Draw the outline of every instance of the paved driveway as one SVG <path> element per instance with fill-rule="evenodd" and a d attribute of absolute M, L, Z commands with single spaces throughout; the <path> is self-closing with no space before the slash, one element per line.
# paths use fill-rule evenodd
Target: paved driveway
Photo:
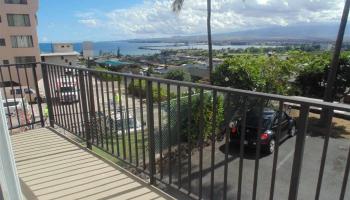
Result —
<path fill-rule="evenodd" d="M 325 169 L 321 194 L 319 199 L 339 199 L 350 141 L 346 139 L 332 139 L 330 140 Z M 301 180 L 299 188 L 299 199 L 307 200 L 315 198 L 315 194 L 324 140 L 322 137 L 315 137 L 307 136 L 305 147 Z M 288 199 L 295 144 L 295 137 L 287 139 L 281 143 L 278 159 L 275 192 L 275 199 Z M 259 170 L 257 194 L 257 199 L 269 199 L 273 159 L 273 155 L 262 155 L 259 165 Z M 255 148 L 246 148 L 244 158 L 242 192 L 242 199 L 251 199 L 253 190 L 255 159 Z M 239 146 L 230 146 L 228 170 L 228 188 L 227 199 L 236 199 L 238 185 L 239 165 Z M 224 141 L 216 144 L 215 157 L 215 172 L 214 185 L 215 199 L 222 199 L 223 191 L 225 148 Z M 211 146 L 206 146 L 203 151 L 203 198 L 208 200 L 210 195 L 211 159 Z M 199 178 L 199 151 L 192 154 L 192 189 L 193 193 L 198 194 Z M 188 181 L 187 172 L 188 168 L 187 159 L 183 157 L 182 174 L 182 184 L 187 190 Z M 173 181 L 177 185 L 177 175 L 178 171 L 174 169 L 177 165 L 173 163 Z M 350 199 L 350 184 L 347 184 L 347 190 L 346 199 Z M 167 174 L 164 178 L 167 179 Z"/>

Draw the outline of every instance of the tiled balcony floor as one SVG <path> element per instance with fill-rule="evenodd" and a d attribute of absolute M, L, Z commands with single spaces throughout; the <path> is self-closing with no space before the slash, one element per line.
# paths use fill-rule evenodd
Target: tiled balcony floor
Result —
<path fill-rule="evenodd" d="M 63 199 L 67 200 L 80 199 L 98 199 L 102 200 L 113 199 L 140 199 L 144 200 L 165 199 L 172 199 L 171 197 L 152 187 L 148 184 L 119 168 L 97 157 L 88 151 L 60 136 L 47 128 L 42 128 L 11 136 L 18 172 L 20 177 L 24 195 L 28 200 L 37 199 L 43 200 L 49 199 L 54 200 Z"/>

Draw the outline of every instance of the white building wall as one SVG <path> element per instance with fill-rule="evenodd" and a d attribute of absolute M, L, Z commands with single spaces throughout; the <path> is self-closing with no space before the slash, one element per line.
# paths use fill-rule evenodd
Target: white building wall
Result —
<path fill-rule="evenodd" d="M 56 43 L 54 44 L 53 45 L 53 52 L 56 53 L 61 53 L 72 52 L 74 51 L 73 44 L 69 43 Z"/>
<path fill-rule="evenodd" d="M 93 43 L 91 42 L 85 41 L 87 42 L 83 42 L 83 57 L 86 59 L 90 57 L 93 57 L 94 55 L 93 47 Z"/>
<path fill-rule="evenodd" d="M 42 56 L 42 61 L 48 63 L 60 65 L 77 66 L 78 62 L 78 57 L 74 55 L 68 55 L 64 56 L 64 55 L 62 56 Z"/>
<path fill-rule="evenodd" d="M 86 59 L 94 57 L 94 51 L 92 50 L 83 50 L 83 57 Z"/>

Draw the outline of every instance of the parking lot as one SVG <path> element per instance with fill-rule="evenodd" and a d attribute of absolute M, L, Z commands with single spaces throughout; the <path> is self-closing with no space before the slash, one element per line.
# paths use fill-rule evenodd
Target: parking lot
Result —
<path fill-rule="evenodd" d="M 331 138 L 329 142 L 329 147 L 325 167 L 322 187 L 320 195 L 320 199 L 339 199 L 349 147 L 349 139 L 335 139 Z M 324 141 L 323 137 L 315 137 L 307 136 L 305 146 L 304 156 L 299 189 L 298 199 L 302 199 L 306 200 L 315 198 L 316 189 Z M 295 138 L 289 138 L 281 142 L 279 152 L 277 166 L 274 199 L 288 199 L 292 167 L 295 145 Z M 263 154 L 259 160 L 259 168 L 257 192 L 257 199 L 269 199 L 273 159 L 273 154 L 269 155 Z M 252 199 L 253 190 L 255 161 L 255 148 L 246 147 L 244 156 L 242 190 L 242 199 Z M 228 176 L 227 199 L 236 199 L 238 187 L 239 165 L 239 146 L 231 145 L 228 158 Z M 214 181 L 214 193 L 215 199 L 222 199 L 223 195 L 223 187 L 225 159 L 225 146 L 224 141 L 217 143 L 215 150 Z M 208 200 L 210 196 L 211 176 L 211 144 L 203 149 L 203 177 L 202 181 L 203 187 L 203 198 Z M 199 152 L 195 150 L 192 156 L 192 180 L 191 184 L 193 193 L 198 195 L 199 181 Z M 188 168 L 187 159 L 183 158 L 181 185 L 188 191 L 188 179 L 187 172 Z M 172 172 L 174 183 L 178 185 L 177 176 L 178 171 L 176 169 Z M 348 183 L 345 199 L 350 199 L 350 187 Z M 167 174 L 166 166 L 165 169 L 165 174 Z M 173 168 L 177 165 L 174 163 Z"/>

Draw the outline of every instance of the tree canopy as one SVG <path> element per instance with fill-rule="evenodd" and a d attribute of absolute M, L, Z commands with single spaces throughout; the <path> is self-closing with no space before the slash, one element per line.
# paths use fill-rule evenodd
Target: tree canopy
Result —
<path fill-rule="evenodd" d="M 263 92 L 276 93 L 283 94 L 287 94 L 288 90 L 288 82 L 292 76 L 294 71 L 294 66 L 286 59 L 281 59 L 276 56 L 267 57 L 262 55 L 258 56 L 254 55 L 237 55 L 239 56 L 234 56 L 225 60 L 224 63 L 216 68 L 213 76 L 214 84 L 226 87 L 231 87 L 241 89 Z"/>
<path fill-rule="evenodd" d="M 182 81 L 191 81 L 191 78 L 189 73 L 182 69 L 174 69 L 176 70 L 172 70 L 168 72 L 165 76 L 166 80 L 167 79 Z"/>
<path fill-rule="evenodd" d="M 322 98 L 324 93 L 327 82 L 327 77 L 331 60 L 331 56 L 329 52 L 319 53 L 319 54 L 300 51 L 290 51 L 285 54 L 269 56 L 263 55 L 238 55 L 227 58 L 224 63 L 216 68 L 213 74 L 215 85 L 262 92 L 289 95 L 299 95 L 316 98 Z M 346 95 L 350 93 L 350 52 L 343 52 L 341 56 L 337 76 L 334 92 L 335 99 L 339 100 Z"/>

